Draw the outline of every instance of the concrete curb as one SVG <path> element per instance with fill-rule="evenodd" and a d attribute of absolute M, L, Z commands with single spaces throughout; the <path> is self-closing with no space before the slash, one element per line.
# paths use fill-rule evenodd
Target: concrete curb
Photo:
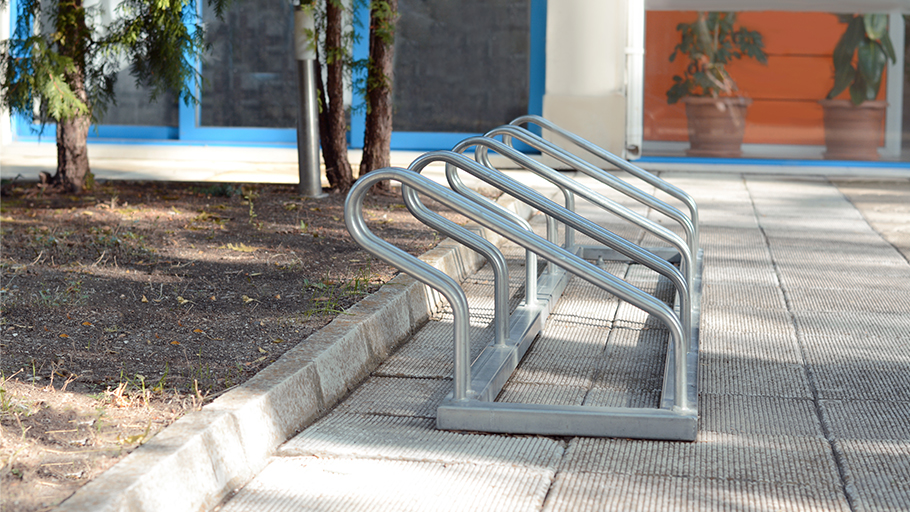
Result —
<path fill-rule="evenodd" d="M 110 469 L 80 489 L 57 508 L 61 511 L 194 511 L 210 509 L 261 471 L 277 447 L 329 410 L 372 371 L 442 304 L 439 294 L 403 273 L 299 344 L 241 386 L 227 393 L 199 411 L 188 414 L 164 430 Z M 447 239 L 420 257 L 460 282 L 482 266 L 484 261 L 480 255 L 451 240 Z M 527 219 L 533 213 L 528 206 L 504 195 L 499 204 Z M 498 246 L 504 241 L 501 236 L 476 226 L 475 231 Z"/>

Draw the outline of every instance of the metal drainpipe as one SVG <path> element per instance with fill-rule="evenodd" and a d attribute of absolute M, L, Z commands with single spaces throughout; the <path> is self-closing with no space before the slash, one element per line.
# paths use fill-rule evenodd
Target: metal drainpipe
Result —
<path fill-rule="evenodd" d="M 299 180 L 297 191 L 303 196 L 313 198 L 323 197 L 327 195 L 322 191 L 321 178 L 318 114 L 318 107 L 315 78 L 315 64 L 316 54 L 307 33 L 312 34 L 315 27 L 312 6 L 308 1 L 303 5 L 295 5 L 294 33 L 295 53 L 297 62 L 298 90 L 298 111 L 297 134 Z"/>

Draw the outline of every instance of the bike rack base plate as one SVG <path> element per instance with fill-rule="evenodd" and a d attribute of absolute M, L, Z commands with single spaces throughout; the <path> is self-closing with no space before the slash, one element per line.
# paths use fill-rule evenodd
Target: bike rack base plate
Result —
<path fill-rule="evenodd" d="M 455 402 L 450 395 L 437 407 L 437 429 L 523 434 L 633 438 L 643 439 L 691 441 L 696 440 L 698 419 L 697 402 L 698 328 L 703 252 L 699 251 L 696 260 L 696 278 L 693 296 L 694 320 L 690 351 L 687 358 L 688 398 L 694 408 L 680 409 L 673 405 L 675 374 L 675 346 L 670 342 L 666 356 L 660 408 L 632 408 L 523 404 L 495 402 L 497 396 L 543 327 L 549 314 L 567 286 L 570 275 L 561 269 L 542 275 L 538 282 L 538 303 L 530 307 L 522 303 L 510 319 L 510 340 L 503 346 L 488 345 L 472 365 L 471 398 Z M 610 249 L 586 246 L 578 248 L 578 253 L 588 259 L 628 261 Z M 651 250 L 668 260 L 676 254 L 673 250 L 659 248 Z"/>

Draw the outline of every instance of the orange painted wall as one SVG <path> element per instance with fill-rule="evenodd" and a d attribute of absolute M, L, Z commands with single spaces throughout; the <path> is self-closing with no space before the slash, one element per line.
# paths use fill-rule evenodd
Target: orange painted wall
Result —
<path fill-rule="evenodd" d="M 734 60 L 726 67 L 739 88 L 739 94 L 754 99 L 748 114 L 744 143 L 824 145 L 822 110 L 817 101 L 824 98 L 833 84 L 832 52 L 845 27 L 833 14 L 817 13 L 769 12 L 742 12 L 737 16 L 738 24 L 762 34 L 769 63 L 764 66 L 751 59 Z M 686 62 L 678 56 L 675 62 L 669 62 L 669 57 L 679 40 L 677 23 L 694 21 L 695 11 L 649 11 L 646 20 L 645 87 L 644 108 L 644 139 L 658 141 L 688 141 L 684 105 L 667 105 L 666 96 L 674 75 L 682 75 Z M 878 97 L 885 98 L 884 81 Z"/>

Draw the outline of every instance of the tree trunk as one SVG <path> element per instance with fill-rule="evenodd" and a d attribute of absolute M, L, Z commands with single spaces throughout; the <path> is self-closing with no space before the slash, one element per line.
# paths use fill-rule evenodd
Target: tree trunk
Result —
<path fill-rule="evenodd" d="M 87 138 L 90 122 L 90 116 L 82 116 L 58 121 L 56 128 L 57 132 L 56 138 L 57 148 L 57 171 L 52 181 L 54 185 L 59 186 L 67 192 L 76 193 L 82 192 L 86 185 L 86 181 L 91 179 L 90 174 L 87 146 Z"/>
<path fill-rule="evenodd" d="M 317 97 L 319 104 L 319 112 L 318 116 L 319 128 L 320 142 L 323 158 L 326 165 L 327 178 L 332 188 L 336 188 L 337 176 L 333 175 L 336 164 L 337 154 L 334 150 L 334 146 L 330 142 L 331 138 L 330 133 L 329 111 L 328 104 L 326 100 L 325 87 L 322 75 L 322 66 L 321 57 L 317 50 L 317 56 L 315 62 L 315 77 L 317 88 Z"/>
<path fill-rule="evenodd" d="M 392 95 L 394 40 L 398 14 L 398 0 L 375 1 L 371 4 L 369 46 L 369 59 L 367 83 L 367 112 L 365 126 L 364 150 L 359 170 L 359 176 L 363 176 L 373 170 L 390 166 L 390 145 L 392 129 L 393 112 Z M 391 189 L 388 181 L 381 181 L 374 186 L 374 191 L 387 192 Z"/>
<path fill-rule="evenodd" d="M 353 184 L 353 173 L 347 155 L 347 141 L 346 137 L 347 125 L 343 100 L 345 63 L 342 41 L 343 21 L 342 16 L 343 12 L 339 0 L 326 0 L 326 35 L 325 39 L 327 72 L 326 83 L 326 93 L 328 97 L 327 134 L 322 138 L 324 151 L 328 146 L 329 150 L 326 154 L 326 172 L 327 178 L 333 188 L 341 192 L 346 192 Z M 332 156 L 331 162 L 328 155 Z"/>
<path fill-rule="evenodd" d="M 72 193 L 81 193 L 91 178 L 88 156 L 87 138 L 91 117 L 87 112 L 58 120 L 56 128 L 57 158 L 57 172 L 50 183 Z M 85 20 L 85 11 L 81 0 L 61 0 L 58 4 L 58 31 L 64 35 L 65 44 L 60 44 L 59 55 L 73 59 L 74 67 L 63 76 L 77 98 L 90 108 L 85 87 L 85 56 L 89 33 Z"/>

